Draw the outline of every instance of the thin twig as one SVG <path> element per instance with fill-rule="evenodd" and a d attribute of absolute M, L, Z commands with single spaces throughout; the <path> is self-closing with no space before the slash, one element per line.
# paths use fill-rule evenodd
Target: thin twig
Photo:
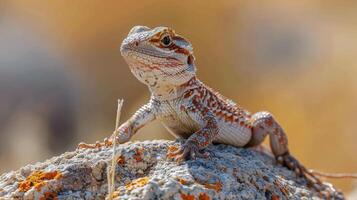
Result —
<path fill-rule="evenodd" d="M 123 104 L 123 100 L 122 99 L 118 99 L 117 113 L 116 118 L 115 129 L 112 136 L 113 144 L 112 149 L 113 147 L 112 153 L 113 151 L 112 157 L 112 161 L 111 166 L 112 167 L 108 168 L 108 199 L 111 200 L 113 199 L 113 196 L 115 188 L 115 182 L 114 184 L 115 179 L 115 175 L 116 159 L 116 138 L 118 134 L 118 130 L 120 118 L 121 110 Z"/>

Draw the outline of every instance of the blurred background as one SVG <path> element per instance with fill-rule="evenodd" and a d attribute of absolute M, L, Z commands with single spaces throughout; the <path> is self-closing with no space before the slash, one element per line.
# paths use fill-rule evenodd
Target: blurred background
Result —
<path fill-rule="evenodd" d="M 126 0 L 118 1 L 56 0 L 50 1 L 0 0 L 0 173 L 16 169 L 25 164 L 43 160 L 66 151 L 74 150 L 80 141 L 91 143 L 111 135 L 115 123 L 116 101 L 119 97 L 125 99 L 122 117 L 123 122 L 150 97 L 146 87 L 137 81 L 130 72 L 119 51 L 120 44 L 134 25 L 159 26 L 170 26 L 193 43 L 199 78 L 209 85 L 253 112 L 267 110 L 273 113 L 288 133 L 291 151 L 307 167 L 329 172 L 357 172 L 357 131 L 356 127 L 357 93 L 357 1 L 320 0 L 284 1 L 240 1 L 234 0 L 218 1 L 138 1 Z M 156 139 L 173 139 L 159 122 L 154 122 L 138 132 L 133 140 Z M 352 190 L 354 183 L 350 180 L 330 180 L 347 193 Z"/>

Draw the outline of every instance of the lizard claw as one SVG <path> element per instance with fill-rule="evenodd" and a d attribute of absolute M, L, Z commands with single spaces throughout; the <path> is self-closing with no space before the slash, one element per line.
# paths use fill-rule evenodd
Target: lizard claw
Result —
<path fill-rule="evenodd" d="M 311 187 L 316 190 L 319 194 L 325 198 L 329 199 L 332 196 L 336 195 L 336 191 L 334 191 L 322 182 L 321 180 L 308 170 L 302 165 L 288 152 L 284 154 L 276 157 L 277 162 L 282 165 L 295 172 L 297 176 L 303 177 L 306 179 L 308 188 L 309 187 Z"/>
<path fill-rule="evenodd" d="M 177 161 L 189 160 L 199 158 L 205 158 L 209 157 L 209 153 L 205 152 L 206 153 L 202 153 L 197 145 L 190 141 L 187 141 L 187 142 L 179 147 L 176 151 L 168 153 L 168 157 L 173 158 Z"/>

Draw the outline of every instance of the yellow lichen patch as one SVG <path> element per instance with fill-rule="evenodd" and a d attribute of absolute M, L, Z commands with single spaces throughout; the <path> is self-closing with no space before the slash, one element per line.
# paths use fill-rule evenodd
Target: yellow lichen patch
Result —
<path fill-rule="evenodd" d="M 124 155 L 121 155 L 117 160 L 117 164 L 120 165 L 124 165 L 126 163 Z"/>
<path fill-rule="evenodd" d="M 138 187 L 142 187 L 146 185 L 148 183 L 149 179 L 149 177 L 142 177 L 144 178 L 140 178 L 133 181 L 125 186 L 126 190 L 128 190 L 129 191 L 134 189 Z"/>
<path fill-rule="evenodd" d="M 219 182 L 217 182 L 213 184 L 207 183 L 203 184 L 206 188 L 211 189 L 213 189 L 217 191 L 218 192 L 220 192 L 222 189 L 222 183 L 218 181 Z"/>
<path fill-rule="evenodd" d="M 40 200 L 58 200 L 57 195 L 56 193 L 50 192 L 46 192 L 43 197 L 40 198 Z"/>
<path fill-rule="evenodd" d="M 199 196 L 199 200 L 210 200 L 211 199 L 207 194 L 203 193 L 202 192 Z"/>
<path fill-rule="evenodd" d="M 40 191 L 42 187 L 47 183 L 45 182 L 39 182 L 38 184 L 34 185 L 34 188 L 38 191 Z"/>
<path fill-rule="evenodd" d="M 120 192 L 118 191 L 114 191 L 113 194 L 113 196 L 111 197 L 115 198 L 120 196 Z"/>
<path fill-rule="evenodd" d="M 33 187 L 35 187 L 36 190 L 40 190 L 42 186 L 43 186 L 45 185 L 45 181 L 54 179 L 58 179 L 62 177 L 62 175 L 59 171 L 49 172 L 35 171 L 31 173 L 24 181 L 20 182 L 18 187 L 20 191 L 25 192 L 29 190 Z"/>
<path fill-rule="evenodd" d="M 182 199 L 185 200 L 195 200 L 195 197 L 192 195 L 187 194 L 187 195 L 182 193 L 180 194 Z"/>
<path fill-rule="evenodd" d="M 118 187 L 118 189 L 114 191 L 113 192 L 111 197 L 113 198 L 108 198 L 110 197 L 110 193 L 109 195 L 108 193 L 105 199 L 112 199 L 116 198 L 120 196 L 120 192 Z"/>

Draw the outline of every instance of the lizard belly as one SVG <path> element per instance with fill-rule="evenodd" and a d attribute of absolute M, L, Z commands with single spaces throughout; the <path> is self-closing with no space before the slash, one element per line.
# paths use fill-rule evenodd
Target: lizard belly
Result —
<path fill-rule="evenodd" d="M 244 126 L 240 126 L 237 122 L 237 124 L 229 123 L 222 121 L 218 121 L 219 125 L 219 132 L 215 139 L 214 138 L 214 142 L 231 145 L 233 146 L 240 147 L 244 146 L 250 141 L 252 133 L 251 134 L 251 129 Z"/>
<path fill-rule="evenodd" d="M 176 137 L 183 138 L 187 138 L 197 131 L 199 130 L 199 125 L 195 122 L 188 116 L 179 116 L 181 117 L 175 116 L 167 116 L 165 117 L 160 119 L 165 128 L 173 135 Z"/>
<path fill-rule="evenodd" d="M 179 105 L 181 105 L 181 102 L 177 101 L 179 102 L 172 102 L 171 104 L 167 103 L 162 103 L 161 105 L 161 109 L 157 117 L 168 131 L 173 135 L 176 137 L 183 138 L 187 138 L 200 129 L 200 125 L 196 122 L 185 112 L 177 112 L 178 109 L 179 111 Z"/>
<path fill-rule="evenodd" d="M 180 111 L 180 105 L 183 103 L 179 101 L 175 101 L 173 102 L 165 102 L 161 103 L 160 110 L 158 113 L 157 118 L 161 121 L 164 126 L 170 133 L 176 137 L 184 138 L 188 138 L 194 133 L 202 128 L 202 124 L 194 119 L 185 112 Z M 237 121 L 237 123 L 228 122 L 221 118 L 216 117 L 219 129 L 218 133 L 213 140 L 214 142 L 231 145 L 237 147 L 241 147 L 245 145 L 250 141 L 252 133 L 250 128 L 240 125 Z"/>
<path fill-rule="evenodd" d="M 240 126 L 239 124 L 235 124 L 227 123 L 223 121 L 219 120 L 218 123 L 219 128 L 219 132 L 213 141 L 217 143 L 226 144 L 238 147 L 241 147 L 245 145 L 250 141 L 251 137 L 251 129 L 244 126 Z M 165 128 L 173 135 L 180 138 L 187 138 L 200 129 L 200 125 L 187 115 L 186 114 L 178 116 L 171 113 L 169 116 L 161 117 L 160 119 Z"/>

